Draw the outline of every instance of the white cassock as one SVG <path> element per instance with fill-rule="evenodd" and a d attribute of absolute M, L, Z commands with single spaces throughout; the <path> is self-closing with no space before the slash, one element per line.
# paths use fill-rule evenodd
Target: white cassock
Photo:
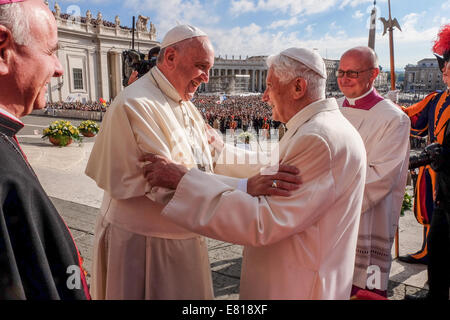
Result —
<path fill-rule="evenodd" d="M 192 168 L 198 164 L 211 168 L 212 162 L 207 139 L 204 133 L 204 120 L 191 102 L 182 102 L 177 92 L 160 71 L 156 67 L 120 93 L 107 111 L 87 165 L 86 172 L 104 191 L 104 197 L 100 215 L 97 220 L 95 235 L 91 292 L 94 299 L 213 299 L 212 283 L 207 248 L 204 238 L 175 224 L 160 214 L 163 206 L 154 201 L 161 198 L 170 197 L 170 193 L 150 187 L 144 177 L 139 157 L 148 152 L 159 154 Z M 239 179 L 224 178 L 232 185 Z"/>
<path fill-rule="evenodd" d="M 353 124 L 360 134 L 364 142 L 367 153 L 367 174 L 362 209 L 356 254 L 355 271 L 353 284 L 361 288 L 366 288 L 367 284 L 379 290 L 387 290 L 392 259 L 391 250 L 397 228 L 406 185 L 410 148 L 409 140 L 410 128 L 410 121 L 407 115 L 389 100 L 383 99 L 368 110 L 342 106 L 341 110 L 345 117 Z M 337 101 L 341 107 L 344 100 L 343 98 Z M 378 268 L 381 276 L 377 278 Z"/>
<path fill-rule="evenodd" d="M 173 197 L 161 213 L 182 226 L 212 238 L 244 245 L 240 292 L 240 299 L 349 299 L 354 266 L 356 244 L 365 178 L 366 160 L 364 145 L 358 133 L 342 115 L 334 98 L 312 103 L 296 114 L 287 124 L 288 130 L 280 142 L 280 157 L 283 163 L 295 166 L 300 169 L 303 183 L 290 197 L 253 197 L 218 181 L 214 175 L 206 174 L 194 168 L 183 177 Z M 244 177 L 247 172 L 233 173 Z M 229 173 L 216 167 L 216 172 Z M 236 171 L 236 166 L 230 167 Z"/>

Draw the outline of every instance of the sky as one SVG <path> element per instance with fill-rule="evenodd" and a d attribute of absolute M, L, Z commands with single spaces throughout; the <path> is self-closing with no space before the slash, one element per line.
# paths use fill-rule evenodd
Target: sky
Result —
<path fill-rule="evenodd" d="M 157 41 L 162 41 L 163 36 L 169 29 L 178 24 L 191 24 L 197 26 L 208 34 L 214 46 L 216 56 L 234 58 L 275 54 L 289 47 L 304 47 L 317 50 L 325 58 L 338 60 L 347 49 L 368 43 L 370 14 L 374 4 L 374 0 L 145 0 L 57 0 L 62 12 L 84 16 L 88 8 L 95 18 L 100 10 L 104 19 L 113 22 L 118 14 L 122 25 L 131 27 L 133 16 L 143 15 L 148 16 L 157 29 Z M 394 29 L 395 70 L 402 71 L 407 64 L 415 64 L 423 58 L 433 58 L 431 48 L 441 26 L 450 22 L 450 0 L 391 0 L 392 19 L 397 18 L 402 31 Z M 375 50 L 379 57 L 380 64 L 385 71 L 390 70 L 389 44 L 388 32 L 383 36 L 383 24 L 377 19 Z M 389 18 L 388 0 L 376 0 L 377 17 Z M 49 0 L 49 5 L 52 11 L 56 0 Z"/>

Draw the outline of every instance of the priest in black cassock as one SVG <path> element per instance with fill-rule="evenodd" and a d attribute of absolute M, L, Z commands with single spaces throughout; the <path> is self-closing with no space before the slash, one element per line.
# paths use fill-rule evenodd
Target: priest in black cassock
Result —
<path fill-rule="evenodd" d="M 90 299 L 89 293 L 79 253 L 68 228 L 44 191 L 17 140 L 16 135 L 24 125 L 19 119 L 28 114 L 34 109 L 42 109 L 45 105 L 45 97 L 46 87 L 52 77 L 60 77 L 64 71 L 55 53 L 58 47 L 57 29 L 54 17 L 42 0 L 0 0 L 0 299 Z"/>

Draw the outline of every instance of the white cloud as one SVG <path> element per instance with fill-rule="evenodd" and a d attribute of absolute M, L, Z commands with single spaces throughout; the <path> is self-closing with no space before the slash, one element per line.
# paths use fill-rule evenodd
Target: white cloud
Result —
<path fill-rule="evenodd" d="M 321 55 L 332 59 L 338 59 L 348 49 L 357 46 L 367 46 L 368 35 L 353 37 L 334 21 L 330 24 L 329 31 L 325 34 L 320 34 L 313 37 L 308 36 L 313 32 L 315 24 L 308 24 L 305 28 L 306 34 L 301 32 L 274 32 L 253 23 L 244 27 L 237 27 L 230 30 L 211 28 L 206 30 L 210 36 L 216 49 L 216 55 L 240 55 L 245 56 L 274 54 L 292 46 L 311 48 L 318 48 Z M 399 19 L 403 32 L 397 30 L 394 32 L 395 58 L 396 68 L 400 69 L 409 63 L 415 63 L 424 57 L 423 52 L 428 50 L 430 58 L 432 56 L 431 52 L 432 40 L 436 37 L 438 26 L 426 29 L 419 29 L 418 24 L 423 18 L 420 14 L 413 13 Z M 382 32 L 377 32 L 375 47 L 380 59 L 380 63 L 385 70 L 389 70 L 389 44 L 388 35 L 382 36 Z"/>
<path fill-rule="evenodd" d="M 417 28 L 419 21 L 424 18 L 424 14 L 410 13 L 402 18 L 400 24 L 403 32 L 395 31 L 396 41 L 404 43 L 416 42 L 425 41 L 431 41 L 436 35 L 438 31 L 439 26 L 434 26 L 427 29 L 419 30 Z"/>
<path fill-rule="evenodd" d="M 299 22 L 297 18 L 298 17 L 292 17 L 291 19 L 285 20 L 281 20 L 275 21 L 268 26 L 267 28 L 270 29 L 276 29 L 281 27 L 283 28 L 287 28 L 294 25 L 297 25 Z"/>
<path fill-rule="evenodd" d="M 442 9 L 450 9 L 450 0 L 448 0 L 442 4 Z"/>
<path fill-rule="evenodd" d="M 364 15 L 360 10 L 357 10 L 352 16 L 352 18 L 356 19 L 361 20 Z"/>
<path fill-rule="evenodd" d="M 308 35 L 311 35 L 313 33 L 314 29 L 314 26 L 317 24 L 310 24 L 308 25 L 307 25 L 305 29 Z"/>
<path fill-rule="evenodd" d="M 272 32 L 253 23 L 244 27 L 238 27 L 228 30 L 216 28 L 212 28 L 205 30 L 210 36 L 215 47 L 216 55 L 226 56 L 236 55 L 249 56 L 268 55 L 277 53 L 289 47 L 318 48 L 323 57 L 327 56 L 331 58 L 339 58 L 341 54 L 349 48 L 359 45 L 366 45 L 368 39 L 359 37 L 355 38 L 349 38 L 343 30 L 333 30 L 326 34 L 319 37 L 310 38 L 306 39 L 305 34 L 300 32 Z M 307 33 L 312 32 L 315 24 L 311 24 L 304 27 Z"/>
<path fill-rule="evenodd" d="M 366 34 L 355 36 L 353 30 L 345 28 L 342 21 L 338 20 L 307 21 L 306 14 L 313 11 L 308 6 L 315 6 L 323 11 L 329 9 L 334 4 L 336 8 L 342 1 L 332 0 L 324 1 L 326 9 L 318 5 L 316 0 L 285 0 L 235 0 L 230 2 L 229 8 L 241 9 L 237 14 L 246 12 L 267 11 L 272 10 L 274 16 L 282 17 L 276 21 L 253 23 L 249 20 L 246 24 L 229 28 L 222 24 L 220 19 L 221 13 L 216 11 L 218 6 L 216 1 L 182 0 L 129 0 L 126 5 L 137 12 L 146 12 L 149 8 L 153 13 L 151 19 L 157 27 L 158 34 L 156 39 L 160 40 L 167 30 L 175 25 L 177 20 L 183 23 L 190 23 L 198 26 L 208 33 L 218 55 L 238 56 L 267 55 L 276 53 L 293 46 L 312 48 L 318 48 L 321 55 L 333 59 L 339 59 L 343 52 L 354 46 L 367 45 L 368 29 Z M 430 20 L 426 13 L 411 13 L 402 18 L 398 16 L 403 32 L 396 30 L 394 34 L 396 67 L 400 68 L 409 63 L 415 63 L 424 57 L 423 51 L 431 53 L 432 41 L 436 36 L 441 21 L 449 20 L 443 12 L 432 28 L 423 28 L 423 21 Z M 380 63 L 386 71 L 389 67 L 389 44 L 388 35 L 382 36 L 382 30 L 377 30 L 376 39 L 376 50 L 380 58 Z M 344 0 L 343 4 L 349 8 L 353 5 L 367 3 L 367 8 L 371 7 L 370 1 L 358 1 Z M 292 33 L 286 27 L 302 23 L 306 23 L 303 29 L 298 28 Z M 317 33 L 318 26 L 322 27 L 325 22 L 329 27 L 327 33 Z M 349 11 L 366 15 L 364 7 Z M 301 12 L 301 16 L 291 14 L 294 12 Z M 303 4 L 304 8 L 299 8 L 297 3 Z M 239 19 L 239 23 L 246 19 Z M 232 9 L 223 15 L 229 14 Z"/>
<path fill-rule="evenodd" d="M 235 15 L 239 15 L 241 13 L 256 11 L 256 7 L 253 1 L 247 0 L 232 0 L 230 10 L 231 13 Z"/>
<path fill-rule="evenodd" d="M 333 30 L 338 29 L 338 27 L 336 23 L 336 21 L 334 21 L 330 23 L 330 29 Z"/>
<path fill-rule="evenodd" d="M 256 1 L 250 0 L 232 0 L 232 4 L 230 10 L 232 14 L 237 15 L 248 12 L 263 11 L 271 11 L 269 12 L 277 11 L 294 16 L 300 14 L 308 15 L 327 11 L 336 4 L 339 0 L 321 0 L 319 4 L 317 0 L 260 0 Z"/>
<path fill-rule="evenodd" d="M 446 16 L 445 16 L 438 15 L 434 17 L 432 21 L 433 21 L 433 24 L 444 25 L 450 23 L 450 18 Z"/>
<path fill-rule="evenodd" d="M 450 23 L 450 18 L 448 17 L 442 17 L 440 20 L 440 25 L 444 25 Z"/>
<path fill-rule="evenodd" d="M 363 4 L 368 3 L 373 3 L 373 0 L 343 0 L 340 5 L 339 8 L 342 9 L 348 6 L 354 8 Z M 377 1 L 380 2 L 386 2 L 385 0 L 383 1 Z"/>
<path fill-rule="evenodd" d="M 153 22 L 157 25 L 157 39 L 162 41 L 162 37 L 167 31 L 178 23 L 185 24 L 192 24 L 204 30 L 206 26 L 216 24 L 220 21 L 220 17 L 211 12 L 215 11 L 210 9 L 209 5 L 214 6 L 214 2 L 206 3 L 202 3 L 198 0 L 185 1 L 181 0 L 128 0 L 125 5 L 132 8 L 138 12 L 144 12 L 147 10 L 151 10 L 157 13 L 155 17 L 150 17 Z"/>
<path fill-rule="evenodd" d="M 343 9 L 348 6 L 354 8 L 363 4 L 373 3 L 373 0 L 319 0 L 321 1 L 313 0 L 232 0 L 230 10 L 235 16 L 243 13 L 261 11 L 278 11 L 292 15 L 304 14 L 307 15 L 324 12 L 339 4 L 339 9 Z M 388 0 L 380 0 L 378 2 L 384 3 Z"/>

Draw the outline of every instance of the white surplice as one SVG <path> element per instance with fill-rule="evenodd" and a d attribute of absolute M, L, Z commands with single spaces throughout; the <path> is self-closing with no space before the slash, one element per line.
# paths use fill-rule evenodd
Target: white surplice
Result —
<path fill-rule="evenodd" d="M 354 285 L 363 288 L 369 287 L 385 291 L 387 289 L 392 259 L 391 250 L 397 228 L 406 185 L 409 157 L 410 143 L 409 145 L 410 120 L 404 112 L 389 100 L 385 100 L 379 102 L 369 110 L 365 110 L 349 107 L 342 107 L 341 110 L 345 117 L 353 124 L 360 134 L 364 142 L 367 153 L 367 175 L 361 215 L 355 264 Z M 337 102 L 342 105 L 344 98 Z"/>
<path fill-rule="evenodd" d="M 363 142 L 355 129 L 341 114 L 335 99 L 326 99 L 310 104 L 295 115 L 286 125 L 288 129 L 280 142 L 280 157 L 283 163 L 293 165 L 300 169 L 303 183 L 290 197 L 254 197 L 239 191 L 217 180 L 216 176 L 204 173 L 194 168 L 183 177 L 172 199 L 161 213 L 182 226 L 212 238 L 244 245 L 240 292 L 240 299 L 349 299 L 352 282 L 358 229 L 366 171 L 366 156 Z M 246 176 L 245 171 L 239 176 Z M 230 167 L 236 171 L 236 166 Z"/>

